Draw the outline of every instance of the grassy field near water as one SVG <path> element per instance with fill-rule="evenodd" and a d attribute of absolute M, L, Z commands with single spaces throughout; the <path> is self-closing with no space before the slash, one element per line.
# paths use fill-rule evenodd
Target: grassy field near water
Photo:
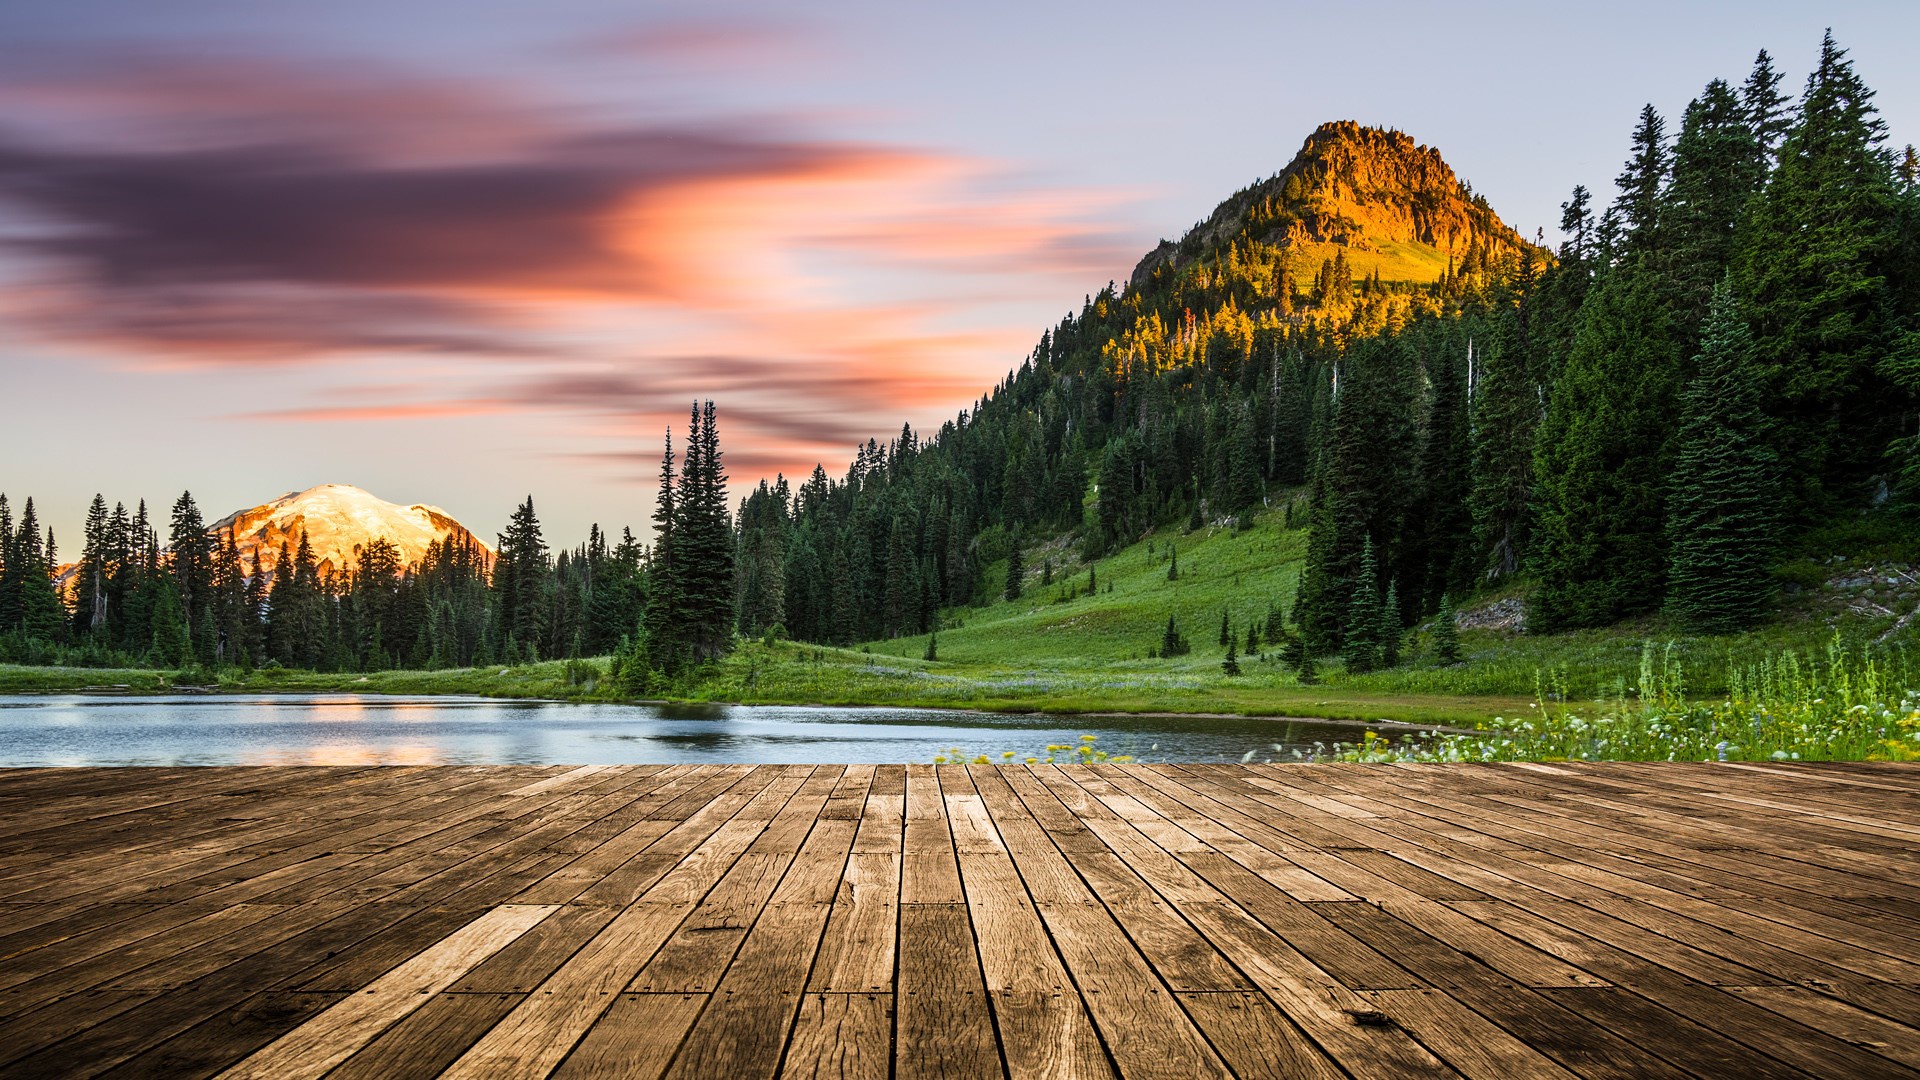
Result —
<path fill-rule="evenodd" d="M 1798 559 L 1782 575 L 1789 602 L 1778 618 L 1751 633 L 1719 638 L 1682 635 L 1657 618 L 1570 634 L 1528 635 L 1508 626 L 1462 631 L 1463 662 L 1443 665 L 1432 653 L 1429 627 L 1414 628 L 1399 667 L 1351 676 L 1330 658 L 1317 682 L 1305 685 L 1266 648 L 1246 652 L 1246 627 L 1294 598 L 1307 535 L 1273 510 L 1241 530 L 1218 524 L 1196 530 L 1163 530 L 1088 566 L 1066 542 L 1030 547 L 1022 596 L 945 613 L 930 661 L 926 634 L 842 649 L 782 641 L 747 641 L 727 659 L 670 689 L 675 700 L 748 703 L 946 707 L 1008 712 L 1225 714 L 1406 721 L 1480 728 L 1491 733 L 1477 743 L 1450 735 L 1428 744 L 1369 742 L 1342 751 L 1374 761 L 1409 755 L 1456 759 L 1502 757 L 1902 757 L 1920 749 L 1920 678 L 1906 656 L 1915 625 L 1899 622 L 1913 598 L 1909 573 L 1880 553 Z M 567 700 L 618 700 L 603 658 L 454 670 L 318 673 L 272 669 L 177 672 L 0 666 L 0 692 L 341 692 L 474 695 Z M 1193 648 L 1178 658 L 1153 657 L 1170 615 Z M 1223 614 L 1233 633 L 1242 674 L 1226 675 L 1219 637 Z M 1513 608 L 1514 595 L 1496 595 L 1467 606 L 1467 622 L 1494 604 Z M 1003 562 L 984 569 L 987 581 L 1004 581 Z"/>

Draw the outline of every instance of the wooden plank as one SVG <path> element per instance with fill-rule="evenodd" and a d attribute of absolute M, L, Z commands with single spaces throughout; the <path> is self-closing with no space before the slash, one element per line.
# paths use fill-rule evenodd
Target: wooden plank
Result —
<path fill-rule="evenodd" d="M 890 1075 L 893 1010 L 892 994 L 807 993 L 802 1002 L 779 1075 L 803 1080 L 886 1080 Z"/>
<path fill-rule="evenodd" d="M 426 997 L 446 989 L 477 964 L 516 939 L 555 911 L 552 906 L 504 906 L 496 908 L 221 1074 L 227 1080 L 281 1077 L 320 1077 L 363 1047 L 384 1029 L 402 1019 L 425 1002 Z"/>
<path fill-rule="evenodd" d="M 955 847 L 938 778 L 933 766 L 909 765 L 904 779 L 903 878 L 901 901 L 905 904 L 925 903 L 944 904 L 965 902 L 955 855 Z"/>
<path fill-rule="evenodd" d="M 1477 1080 L 1506 1080 L 1510 1078 L 1537 1078 L 1541 1080 L 1572 1080 L 1574 1075 L 1534 1049 L 1441 991 L 1426 989 L 1369 991 L 1365 995 L 1463 1076 Z"/>
<path fill-rule="evenodd" d="M 645 962 L 689 912 L 690 905 L 637 903 L 625 910 L 442 1073 L 451 1080 L 483 1080 L 511 1076 L 543 1077 L 552 1071 L 597 1020 Z"/>
<path fill-rule="evenodd" d="M 684 1036 L 707 1003 L 707 995 L 622 993 L 614 1000 L 552 1076 L 554 1080 L 655 1080 L 665 1073 Z M 541 1077 L 549 1074 L 532 1069 L 501 1072 L 501 1076 Z"/>
<path fill-rule="evenodd" d="M 327 1080 L 396 1080 L 437 1076 L 522 999 L 522 995 L 509 993 L 447 993 L 434 995 L 327 1075 Z"/>
<path fill-rule="evenodd" d="M 853 853 L 849 855 L 808 987 L 813 993 L 892 993 L 900 890 L 900 856 L 893 853 Z"/>
<path fill-rule="evenodd" d="M 1920 1072 L 1920 1028 L 1886 1019 L 1810 988 L 1783 986 L 1730 987 L 1729 992 L 1808 1027 L 1831 1034 L 1851 1044 Z"/>
<path fill-rule="evenodd" d="M 1256 991 L 1232 992 L 1176 992 L 1177 999 L 1239 1078 L 1269 1080 L 1335 1080 L 1346 1075 L 1264 996 Z"/>
<path fill-rule="evenodd" d="M 857 821 L 820 819 L 723 977 L 712 1001 L 691 1030 L 667 1075 L 693 1078 L 771 1076 L 777 1071 L 857 828 Z"/>
<path fill-rule="evenodd" d="M 900 909 L 897 1032 L 894 1050 L 895 1076 L 908 1077 L 988 1078 L 1003 1075 L 987 994 L 965 906 L 912 904 Z"/>

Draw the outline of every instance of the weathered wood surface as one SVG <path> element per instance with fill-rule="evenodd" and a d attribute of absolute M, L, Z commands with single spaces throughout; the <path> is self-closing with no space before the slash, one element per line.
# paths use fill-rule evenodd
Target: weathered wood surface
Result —
<path fill-rule="evenodd" d="M 0 770 L 0 1076 L 295 1077 L 1419 1077 L 1867 1077 L 1920 1075 L 1920 767 L 1797 764 L 1441 766 L 707 766 Z"/>

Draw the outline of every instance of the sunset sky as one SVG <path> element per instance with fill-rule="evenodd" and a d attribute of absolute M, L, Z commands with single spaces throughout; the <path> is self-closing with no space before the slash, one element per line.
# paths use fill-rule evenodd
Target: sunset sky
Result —
<path fill-rule="evenodd" d="M 1765 46 L 1797 92 L 1828 24 L 1873 89 L 1895 144 L 1920 140 L 1920 5 L 1909 2 L 1580 5 L 1494 4 L 705 4 L 215 0 L 11 0 L 0 17 L 0 492 L 35 498 L 71 558 L 89 497 L 165 504 L 190 487 L 210 518 L 321 482 L 355 483 L 395 502 L 436 502 L 488 538 L 530 491 L 555 545 L 577 544 L 589 523 L 644 525 L 665 425 L 681 429 L 694 396 L 716 398 L 735 492 L 774 472 L 843 474 L 855 442 L 938 426 L 1017 365 L 1045 328 L 1233 191 L 1284 166 L 1309 131 L 1329 118 L 1396 127 L 1433 146 L 1524 235 L 1551 226 L 1576 182 L 1609 196 L 1638 110 L 1650 100 L 1671 122 L 1711 76 L 1738 81 Z"/>

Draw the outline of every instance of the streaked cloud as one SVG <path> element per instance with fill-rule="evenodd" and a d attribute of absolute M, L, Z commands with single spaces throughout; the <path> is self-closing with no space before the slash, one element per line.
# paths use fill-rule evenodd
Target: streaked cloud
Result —
<path fill-rule="evenodd" d="M 832 117 L 734 113 L 699 117 L 561 101 L 517 81 L 443 78 L 388 66 L 301 55 L 52 49 L 38 54 L 0 47 L 0 266 L 18 285 L 0 296 L 0 319 L 41 338 L 131 367 L 301 372 L 302 398 L 278 408 L 226 407 L 215 414 L 250 423 L 392 425 L 481 416 L 517 423 L 546 453 L 621 471 L 699 396 L 720 400 L 739 481 L 768 469 L 803 475 L 819 459 L 836 469 L 855 443 L 896 433 L 903 417 L 933 422 L 972 401 L 1032 343 L 1034 290 L 1055 287 L 1066 300 L 1126 265 L 1125 190 L 1047 189 L 1005 165 L 938 150 L 834 134 Z M 782 47 L 794 28 L 686 21 L 603 35 L 597 53 L 621 62 L 728 63 Z M 347 383 L 371 363 L 396 382 L 385 388 Z"/>

